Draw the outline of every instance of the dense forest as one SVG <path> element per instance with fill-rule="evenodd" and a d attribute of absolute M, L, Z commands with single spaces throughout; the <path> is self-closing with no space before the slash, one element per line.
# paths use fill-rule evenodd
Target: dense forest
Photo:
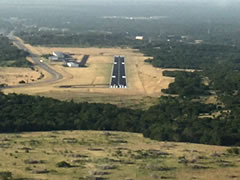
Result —
<path fill-rule="evenodd" d="M 202 113 L 213 112 L 217 109 L 214 104 L 204 104 L 197 102 L 192 102 L 183 98 L 161 97 L 158 104 L 145 111 L 141 110 L 135 110 L 120 108 L 114 105 L 106 104 L 95 104 L 83 103 L 79 104 L 72 102 L 62 102 L 57 100 L 35 96 L 19 95 L 13 94 L 5 95 L 0 93 L 0 132 L 44 131 L 55 130 L 109 130 L 135 132 L 143 133 L 145 137 L 149 137 L 157 140 L 180 141 L 209 144 L 226 145 L 237 145 L 240 141 L 239 123 L 237 119 L 231 119 L 227 118 L 217 119 L 199 117 Z"/>
<path fill-rule="evenodd" d="M 209 95 L 209 87 L 203 84 L 202 82 L 202 78 L 200 74 L 200 73 L 185 72 L 179 71 L 164 71 L 164 75 L 166 76 L 175 77 L 175 82 L 170 84 L 168 88 L 169 89 L 165 89 L 161 90 L 165 93 L 170 94 L 177 94 L 182 97 L 197 96 L 205 95 Z"/>
<path fill-rule="evenodd" d="M 194 102 L 202 102 L 206 104 L 203 100 L 213 96 L 217 97 L 215 104 L 214 110 L 209 111 L 203 119 L 199 120 L 199 118 L 186 116 L 176 116 L 177 121 L 173 121 L 173 123 L 169 124 L 170 130 L 174 124 L 176 129 L 186 129 L 180 132 L 180 140 L 187 141 L 194 141 L 194 138 L 198 136 L 200 143 L 205 138 L 210 139 L 208 143 L 217 142 L 218 141 L 226 145 L 232 144 L 233 140 L 237 145 L 239 142 L 239 134 L 240 123 L 239 119 L 240 109 L 240 100 L 239 96 L 240 82 L 240 52 L 238 47 L 233 46 L 209 44 L 182 44 L 169 42 L 167 43 L 155 46 L 147 46 L 141 49 L 147 56 L 152 55 L 154 59 L 147 59 L 146 62 L 152 63 L 154 67 L 175 68 L 190 68 L 197 69 L 197 71 L 190 72 L 182 71 L 165 71 L 162 75 L 173 77 L 175 77 L 175 82 L 170 84 L 168 89 L 163 89 L 163 93 L 176 95 L 185 100 L 178 102 L 180 107 L 185 102 L 191 103 Z M 188 135 L 196 132 L 196 134 L 190 138 L 182 139 L 184 137 L 181 133 L 185 133 Z M 169 112 L 171 115 L 178 111 L 173 108 Z M 195 123 L 201 123 L 194 128 Z M 154 134 L 154 131 L 149 131 L 150 134 Z M 199 108 L 195 106 L 194 110 L 198 110 Z M 157 128 L 156 132 L 159 133 L 159 129 Z M 204 136 L 203 132 L 207 132 Z M 224 135 L 220 134 L 224 131 Z M 200 132 L 200 136 L 196 135 Z M 204 126 L 206 128 L 200 128 Z"/>
<path fill-rule="evenodd" d="M 26 60 L 28 53 L 22 50 L 20 50 L 15 46 L 11 43 L 7 37 L 0 36 L 0 66 L 4 66 L 19 67 L 27 67 L 31 66 L 31 63 Z"/>
<path fill-rule="evenodd" d="M 171 68 L 194 69 L 201 69 L 213 66 L 218 63 L 228 62 L 235 61 L 240 57 L 240 50 L 237 46 L 221 45 L 203 43 L 199 44 L 188 43 L 184 43 L 173 41 L 175 42 L 165 42 L 157 44 L 140 47 L 141 51 L 147 56 L 153 56 L 153 60 L 152 58 L 145 61 L 152 63 L 154 67 Z"/>

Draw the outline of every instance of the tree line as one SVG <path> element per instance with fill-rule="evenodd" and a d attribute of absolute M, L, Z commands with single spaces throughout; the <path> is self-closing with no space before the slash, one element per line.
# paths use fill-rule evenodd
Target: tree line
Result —
<path fill-rule="evenodd" d="M 223 45 L 209 44 L 204 43 L 200 44 L 185 43 L 175 42 L 164 42 L 162 43 L 151 44 L 144 46 L 140 47 L 141 52 L 142 52 L 147 56 L 152 56 L 154 59 L 148 59 L 145 61 L 151 63 L 154 67 L 169 68 L 194 69 L 204 69 L 208 67 L 212 67 L 218 63 L 232 61 L 240 57 L 240 49 L 236 46 Z"/>
<path fill-rule="evenodd" d="M 34 32 L 19 32 L 17 35 L 23 39 L 24 39 L 24 41 L 33 45 L 55 46 L 61 46 L 92 47 L 130 47 L 141 43 L 137 41 L 136 42 L 135 38 L 125 35 L 127 34 L 121 33 L 114 33 L 116 34 L 108 33 L 89 33 L 69 33 L 67 32 L 63 34 L 62 32 L 56 33 L 58 32 L 36 32 L 32 31 Z"/>
<path fill-rule="evenodd" d="M 142 133 L 147 137 L 157 140 L 200 143 L 206 144 L 229 145 L 237 145 L 240 141 L 240 133 L 238 120 L 221 119 L 202 118 L 199 116 L 203 113 L 215 112 L 216 106 L 211 104 L 203 104 L 199 102 L 192 102 L 187 99 L 178 97 L 161 97 L 158 104 L 147 110 L 120 108 L 114 105 L 106 104 L 94 104 L 84 103 L 64 102 L 45 97 L 12 94 L 6 95 L 0 92 L 0 133 L 12 132 L 41 131 L 64 130 L 108 130 L 134 132 Z"/>
<path fill-rule="evenodd" d="M 175 81 L 169 85 L 168 89 L 164 89 L 161 91 L 167 94 L 177 94 L 182 97 L 191 97 L 205 95 L 209 95 L 209 87 L 203 84 L 201 73 L 196 73 L 198 72 L 192 73 L 194 72 L 174 71 L 165 71 L 164 70 L 163 75 L 173 77 L 175 77 Z"/>
<path fill-rule="evenodd" d="M 26 60 L 26 58 L 28 55 L 28 53 L 24 51 L 19 49 L 15 46 L 10 41 L 7 37 L 1 36 L 0 37 L 0 66 L 4 66 L 19 67 L 28 67 L 32 65 L 31 63 Z"/>

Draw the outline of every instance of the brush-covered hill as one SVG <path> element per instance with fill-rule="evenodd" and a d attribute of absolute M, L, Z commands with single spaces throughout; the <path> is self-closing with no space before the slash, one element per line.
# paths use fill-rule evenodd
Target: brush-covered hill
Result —
<path fill-rule="evenodd" d="M 240 149 L 220 146 L 214 146 L 186 143 L 164 142 L 154 141 L 143 137 L 142 134 L 104 131 L 54 131 L 50 132 L 42 132 L 9 134 L 0 134 L 0 179 L 46 179 L 50 180 L 93 179 L 130 180 L 175 179 L 205 179 L 211 180 L 240 179 L 240 157 L 239 153 Z"/>

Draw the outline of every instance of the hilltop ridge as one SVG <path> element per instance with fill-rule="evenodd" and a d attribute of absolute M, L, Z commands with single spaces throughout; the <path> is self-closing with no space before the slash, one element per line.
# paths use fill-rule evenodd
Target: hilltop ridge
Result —
<path fill-rule="evenodd" d="M 185 143 L 161 142 L 155 141 L 145 138 L 140 134 L 120 132 L 98 131 L 55 131 L 51 132 L 41 132 L 13 134 L 0 134 L 0 157 L 1 161 L 0 170 L 0 178 L 4 176 L 10 176 L 14 179 L 74 179 L 109 179 L 113 180 L 124 179 L 144 180 L 163 179 L 213 179 L 239 179 L 240 157 L 235 152 L 239 153 L 239 149 L 220 146 L 214 146 Z"/>

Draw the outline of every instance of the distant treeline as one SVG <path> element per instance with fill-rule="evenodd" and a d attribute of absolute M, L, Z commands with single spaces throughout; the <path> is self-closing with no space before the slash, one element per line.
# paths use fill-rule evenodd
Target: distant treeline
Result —
<path fill-rule="evenodd" d="M 84 33 L 80 34 L 74 33 L 59 33 L 53 32 L 55 33 L 47 32 L 33 32 L 29 33 L 25 32 L 21 32 L 21 33 L 16 34 L 21 37 L 24 41 L 33 45 L 57 46 L 68 46 L 89 47 L 121 47 L 119 46 L 126 47 L 133 46 L 138 44 L 138 42 L 133 38 L 129 37 L 125 34 L 118 34 L 96 33 Z"/>
<path fill-rule="evenodd" d="M 27 57 L 28 53 L 22 50 L 20 50 L 15 46 L 11 43 L 7 37 L 0 36 L 0 66 L 4 66 L 19 67 L 27 67 L 31 66 L 31 64 L 30 62 L 26 60 L 26 55 Z"/>
<path fill-rule="evenodd" d="M 145 137 L 149 137 L 156 140 L 173 141 L 179 142 L 180 141 L 198 143 L 224 145 L 237 145 L 240 141 L 240 126 L 239 119 L 233 116 L 229 117 L 219 117 L 215 119 L 209 118 L 200 118 L 201 113 L 210 113 L 216 111 L 216 105 L 208 105 L 197 102 L 193 102 L 183 98 L 165 97 L 161 97 L 158 104 L 145 111 L 141 110 L 134 110 L 123 108 L 118 108 L 117 106 L 108 104 L 96 104 L 82 103 L 78 104 L 73 102 L 63 102 L 49 98 L 42 98 L 44 97 L 11 94 L 7 95 L 0 93 L 0 133 L 9 132 L 38 131 L 63 130 L 109 130 L 135 132 L 143 133 Z"/>
<path fill-rule="evenodd" d="M 240 48 L 231 46 L 224 45 L 206 44 L 205 43 L 201 44 L 192 44 L 176 42 L 164 42 L 166 43 L 161 43 L 150 45 L 140 47 L 141 51 L 147 56 L 151 56 L 154 58 L 145 61 L 152 63 L 154 67 L 170 68 L 193 69 L 202 69 L 213 66 L 217 63 L 221 63 L 231 61 L 233 61 L 240 58 Z"/>

